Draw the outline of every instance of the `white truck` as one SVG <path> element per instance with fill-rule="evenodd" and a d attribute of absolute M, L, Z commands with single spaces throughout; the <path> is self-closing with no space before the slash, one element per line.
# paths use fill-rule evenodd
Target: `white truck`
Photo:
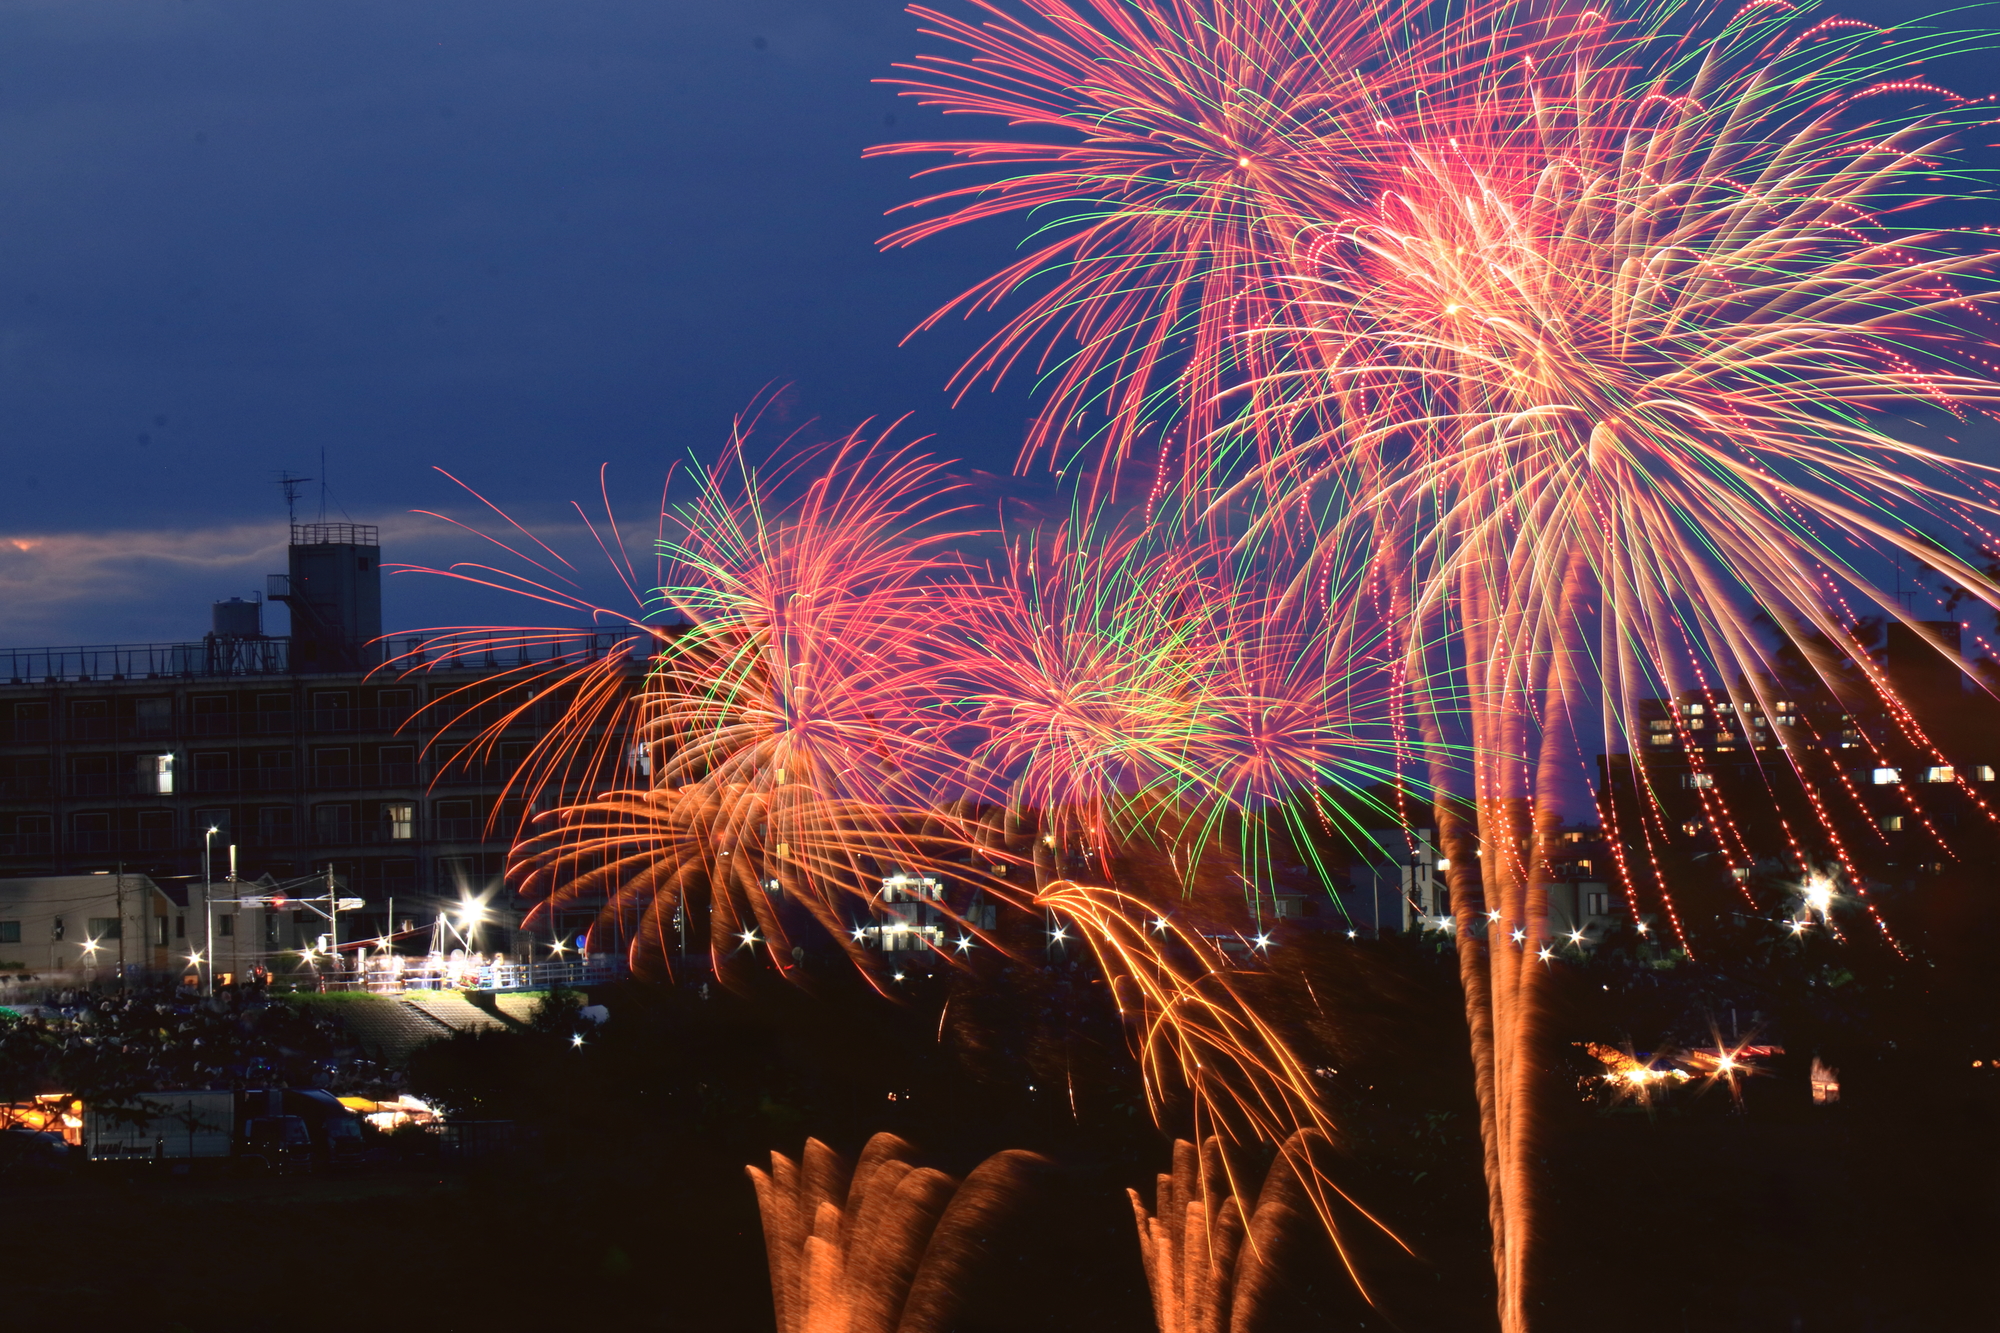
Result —
<path fill-rule="evenodd" d="M 232 1163 L 238 1170 L 309 1171 L 320 1165 L 339 1167 L 358 1163 L 363 1152 L 359 1118 L 328 1093 L 317 1090 L 261 1089 L 257 1090 L 178 1090 L 143 1093 L 123 1104 L 85 1105 L 82 1144 L 85 1161 L 172 1166 L 181 1170 L 201 1162 Z"/>
<path fill-rule="evenodd" d="M 86 1104 L 82 1126 L 84 1155 L 88 1161 L 157 1161 L 189 1162 L 204 1159 L 228 1159 L 234 1154 L 237 1135 L 237 1093 L 229 1090 L 191 1090 L 144 1094 L 134 1110 L 102 1109 Z"/>

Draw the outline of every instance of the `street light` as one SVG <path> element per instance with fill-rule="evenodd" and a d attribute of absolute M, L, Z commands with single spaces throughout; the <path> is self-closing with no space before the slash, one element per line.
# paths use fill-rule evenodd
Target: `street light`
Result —
<path fill-rule="evenodd" d="M 212 896 L 212 840 L 220 831 L 218 827 L 212 825 L 204 831 L 204 851 L 203 855 L 205 938 L 204 951 L 208 959 L 204 988 L 207 998 L 214 998 L 214 969 L 213 956 L 214 950 Z"/>

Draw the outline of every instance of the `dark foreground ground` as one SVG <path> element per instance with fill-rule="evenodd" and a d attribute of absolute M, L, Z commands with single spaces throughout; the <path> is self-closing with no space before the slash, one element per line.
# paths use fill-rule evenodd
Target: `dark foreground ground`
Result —
<path fill-rule="evenodd" d="M 578 1049 L 565 1028 L 483 1034 L 427 1049 L 405 1075 L 415 1089 L 469 1116 L 512 1119 L 541 1134 L 541 1147 L 467 1168 L 404 1155 L 347 1176 L 264 1179 L 86 1173 L 39 1180 L 0 1176 L 0 1307 L 11 1328 L 117 1329 L 124 1333 L 222 1328 L 479 1330 L 542 1327 L 768 1332 L 773 1326 L 760 1225 L 742 1165 L 816 1135 L 850 1154 L 877 1130 L 896 1131 L 956 1175 L 1000 1148 L 1032 1148 L 1049 1158 L 1008 1224 L 991 1238 L 957 1327 L 966 1333 L 1141 1332 L 1153 1327 L 1124 1190 L 1167 1165 L 1167 1139 L 1151 1126 L 1117 1021 L 1085 969 L 1052 968 L 985 979 L 934 977 L 894 1004 L 837 987 L 749 986 L 739 993 L 635 985 L 594 996 L 613 1016 Z M 1575 1066 L 1549 1068 L 1537 1328 L 1634 1333 L 1909 1333 L 1994 1327 L 2000 1304 L 2000 1074 L 1933 1040 L 1879 990 L 1859 1026 L 1826 1021 L 1807 1035 L 1847 1066 L 1841 1105 L 1813 1105 L 1800 1046 L 1747 1086 L 1740 1106 L 1720 1087 L 1653 1106 L 1613 1106 L 1585 1095 Z M 1322 1061 L 1345 1140 L 1328 1169 L 1417 1252 L 1406 1256 L 1361 1223 L 1347 1237 L 1379 1304 L 1361 1302 L 1324 1237 L 1308 1231 L 1285 1248 L 1286 1302 L 1261 1329 L 1366 1329 L 1477 1333 L 1492 1326 L 1484 1217 L 1462 1016 L 1448 964 L 1382 949 L 1298 959 L 1317 1017 L 1293 1016 L 1301 1045 Z M 1547 1049 L 1567 1051 L 1577 1011 L 1557 1006 Z M 1578 975 L 1577 994 L 1596 1006 L 1618 978 Z M 1264 1001 L 1281 1016 L 1296 997 L 1278 987 Z M 1634 1000 L 1618 1021 L 1654 1022 Z"/>

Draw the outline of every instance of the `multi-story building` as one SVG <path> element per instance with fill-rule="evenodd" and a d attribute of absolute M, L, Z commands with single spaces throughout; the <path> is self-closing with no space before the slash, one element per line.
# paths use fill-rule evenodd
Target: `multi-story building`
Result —
<path fill-rule="evenodd" d="M 1547 897 L 1546 933 L 1551 939 L 1599 930 L 1619 913 L 1612 891 L 1611 848 L 1599 826 L 1578 822 L 1558 828 L 1555 848 L 1543 870 Z M 1358 922 L 1380 917 L 1382 892 L 1395 892 L 1400 900 L 1400 926 L 1403 931 L 1449 929 L 1453 919 L 1448 862 L 1443 857 L 1432 829 L 1422 828 L 1409 831 L 1406 852 L 1395 865 L 1381 864 L 1364 868 L 1355 885 L 1350 910 Z M 1387 832 L 1376 834 L 1378 845 L 1388 845 L 1402 834 Z"/>
<path fill-rule="evenodd" d="M 1796 689 L 1769 682 L 1762 690 L 1685 690 L 1669 698 L 1643 700 L 1624 751 L 1600 758 L 1600 788 L 1606 817 L 1617 827 L 1630 874 L 1646 889 L 1658 883 L 1744 885 L 1766 875 L 1805 882 L 1801 862 L 1850 879 L 1856 873 L 1876 890 L 1906 887 L 1985 863 L 2000 846 L 1992 810 L 2000 800 L 2000 704 L 1970 683 L 1939 648 L 1956 649 L 1960 627 L 1950 622 L 1886 626 L 1871 671 L 1896 692 L 1887 702 L 1858 665 L 1846 664 L 1832 674 L 1836 689 L 1808 676 Z"/>
<path fill-rule="evenodd" d="M 534 642 L 486 652 L 455 641 L 440 650 L 420 636 L 381 640 L 380 548 L 374 527 L 304 523 L 292 527 L 288 573 L 271 577 L 271 598 L 289 605 L 293 633 L 266 636 L 258 601 L 215 602 L 209 634 L 184 643 L 0 650 L 0 878 L 88 875 L 104 871 L 144 874 L 162 883 L 223 877 L 232 846 L 242 878 L 284 880 L 334 869 L 348 892 L 365 900 L 352 936 L 388 929 L 391 899 L 397 926 L 483 899 L 496 925 L 506 914 L 501 878 L 510 839 L 530 798 L 552 803 L 576 794 L 594 776 L 573 768 L 564 790 L 522 793 L 508 779 L 570 702 L 551 665 L 595 661 L 633 651 L 635 635 L 602 629 L 546 632 Z M 585 929 L 596 914 L 582 905 L 550 930 Z M 644 668 L 642 648 L 628 669 L 634 680 Z"/>

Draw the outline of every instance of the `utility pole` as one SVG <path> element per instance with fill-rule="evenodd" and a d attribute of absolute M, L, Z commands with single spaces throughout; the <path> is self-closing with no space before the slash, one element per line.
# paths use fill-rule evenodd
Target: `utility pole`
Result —
<path fill-rule="evenodd" d="M 336 890 L 333 864 L 329 860 L 326 873 L 326 887 L 329 906 L 329 965 L 337 975 L 339 968 L 339 946 L 338 919 L 339 901 Z"/>
<path fill-rule="evenodd" d="M 239 892 L 235 886 L 238 880 L 237 867 L 237 846 L 233 843 L 228 846 L 229 871 L 228 882 L 231 886 L 231 897 L 234 898 Z M 238 949 L 237 936 L 232 932 L 232 977 L 238 974 L 237 953 Z"/>
<path fill-rule="evenodd" d="M 121 992 L 126 986 L 125 974 L 126 970 L 123 905 L 123 865 L 122 861 L 117 864 L 116 881 L 116 912 L 115 927 L 118 939 L 118 981 Z"/>
<path fill-rule="evenodd" d="M 214 926 L 212 903 L 212 839 L 220 830 L 211 825 L 204 833 L 204 846 L 203 867 L 204 881 L 205 955 L 207 967 L 205 991 L 207 998 L 214 998 L 215 953 Z"/>

